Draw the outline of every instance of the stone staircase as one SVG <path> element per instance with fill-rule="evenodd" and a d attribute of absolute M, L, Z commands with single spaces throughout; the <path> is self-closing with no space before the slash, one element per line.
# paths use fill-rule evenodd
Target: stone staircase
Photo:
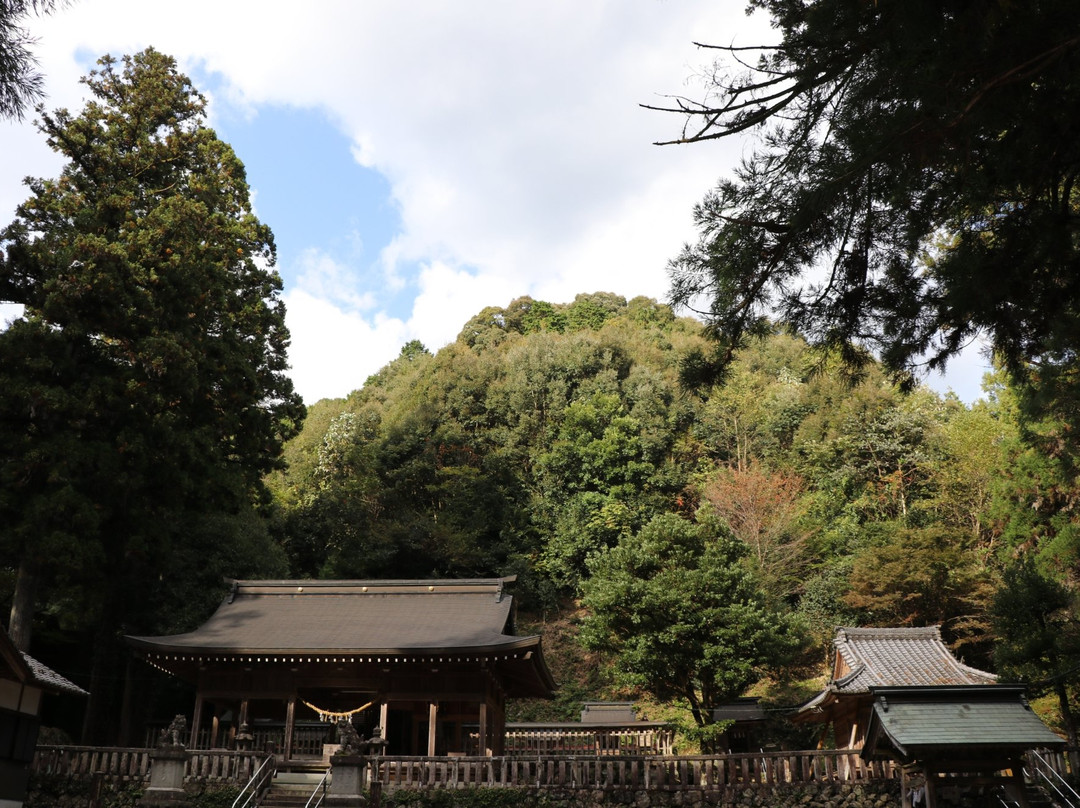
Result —
<path fill-rule="evenodd" d="M 1028 783 L 1025 787 L 1026 795 L 1028 800 L 1029 808 L 1059 808 L 1059 805 L 1044 788 L 1036 784 Z"/>
<path fill-rule="evenodd" d="M 324 772 L 281 772 L 276 774 L 270 786 L 258 803 L 259 808 L 305 808 L 318 785 L 322 779 Z"/>

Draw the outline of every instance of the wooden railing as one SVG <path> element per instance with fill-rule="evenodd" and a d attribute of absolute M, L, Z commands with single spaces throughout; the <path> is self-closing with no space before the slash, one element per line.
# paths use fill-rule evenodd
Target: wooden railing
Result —
<path fill-rule="evenodd" d="M 321 756 L 323 744 L 332 742 L 336 737 L 335 725 L 323 722 L 298 722 L 293 731 L 292 749 L 295 755 Z M 256 724 L 249 728 L 252 735 L 251 749 L 263 751 L 271 748 L 279 750 L 284 749 L 285 733 L 285 725 L 283 721 L 266 724 Z M 204 750 L 228 746 L 232 743 L 226 740 L 226 734 L 223 730 L 216 746 L 212 746 L 213 736 L 211 727 L 203 727 L 199 733 L 194 748 Z M 146 725 L 145 740 L 148 747 L 152 747 L 156 744 L 160 732 L 168 726 L 163 721 Z"/>
<path fill-rule="evenodd" d="M 109 782 L 121 782 L 148 779 L 152 750 L 135 748 L 62 747 L 38 746 L 30 769 L 35 773 L 57 775 L 78 778 L 100 778 Z M 187 781 L 245 783 L 266 756 L 258 753 L 221 750 L 191 751 L 185 775 Z"/>
<path fill-rule="evenodd" d="M 454 758 L 388 757 L 375 759 L 370 763 L 369 777 L 386 788 L 432 789 L 476 786 L 568 789 L 709 790 L 735 786 L 768 786 L 782 784 L 818 782 L 853 782 L 885 779 L 897 776 L 893 764 L 886 762 L 865 763 L 856 750 L 816 750 L 810 751 L 704 756 L 654 757 L 620 756 L 458 757 Z"/>
<path fill-rule="evenodd" d="M 674 757 L 591 755 L 586 756 L 422 757 L 380 757 L 369 763 L 369 778 L 387 788 L 458 788 L 472 785 L 531 788 L 589 788 L 694 790 L 749 785 L 774 785 L 783 783 L 868 781 L 895 777 L 891 763 L 864 763 L 856 750 L 819 750 L 769 753 Z M 31 768 L 36 773 L 119 782 L 148 779 L 152 749 L 39 746 Z M 192 751 L 185 776 L 188 781 L 245 783 L 265 757 L 259 753 L 218 750 Z"/>
<path fill-rule="evenodd" d="M 563 728 L 550 730 L 530 729 L 526 730 L 508 729 L 504 736 L 505 754 L 513 756 L 560 755 L 572 754 L 577 755 L 670 755 L 673 749 L 674 733 L 670 728 L 624 729 L 593 729 L 586 726 L 581 729 L 568 730 Z"/>
<path fill-rule="evenodd" d="M 479 786 L 543 789 L 715 790 L 731 787 L 834 782 L 863 782 L 896 778 L 898 770 L 889 762 L 864 762 L 857 750 L 815 750 L 707 756 L 554 755 L 487 757 L 381 757 L 370 760 L 368 773 L 371 782 L 379 782 L 383 788 L 437 789 Z M 152 749 L 38 746 L 32 764 L 33 773 L 118 782 L 148 780 Z M 263 753 L 220 750 L 194 750 L 187 764 L 187 781 L 245 784 L 265 758 Z M 1060 752 L 1043 752 L 1050 765 L 1063 775 L 1067 774 L 1065 758 Z"/>

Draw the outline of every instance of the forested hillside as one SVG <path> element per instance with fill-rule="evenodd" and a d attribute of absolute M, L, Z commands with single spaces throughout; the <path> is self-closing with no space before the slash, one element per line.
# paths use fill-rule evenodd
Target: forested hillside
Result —
<path fill-rule="evenodd" d="M 567 675 L 570 693 L 619 687 L 692 706 L 735 696 L 763 674 L 821 656 L 834 625 L 937 625 L 971 664 L 993 668 L 995 625 L 991 613 L 1003 575 L 1068 576 L 1077 562 L 1069 480 L 1060 460 L 1031 448 L 1031 438 L 1054 425 L 1023 423 L 1008 387 L 992 382 L 986 399 L 971 407 L 923 388 L 903 394 L 873 365 L 852 385 L 832 358 L 814 352 L 798 337 L 777 332 L 741 352 L 721 384 L 690 390 L 679 381 L 688 356 L 707 345 L 700 325 L 651 300 L 597 293 L 564 305 L 520 298 L 503 308 L 486 308 L 466 323 L 457 340 L 433 355 L 416 342 L 347 398 L 313 405 L 302 433 L 285 447 L 289 467 L 270 481 L 282 511 L 280 530 L 293 575 L 341 577 L 518 575 L 523 610 L 557 628 L 565 643 L 578 634 L 601 656 Z M 727 639 L 704 638 L 702 620 L 736 626 Z M 703 671 L 724 679 L 701 691 Z M 723 611 L 733 602 L 752 605 L 738 614 Z M 678 614 L 679 627 L 653 617 Z M 694 657 L 680 674 L 678 655 Z"/>
<path fill-rule="evenodd" d="M 1080 13 L 1077 3 L 929 5 L 755 0 L 778 36 L 762 45 L 704 45 L 720 58 L 703 73 L 703 98 L 668 97 L 661 107 L 683 119 L 680 145 L 756 134 L 740 165 L 695 207 L 698 238 L 669 263 L 670 299 L 705 319 L 677 318 L 666 304 L 599 292 L 561 304 L 523 298 L 478 312 L 436 355 L 416 341 L 346 398 L 305 407 L 288 373 L 289 338 L 273 233 L 256 217 L 243 163 L 207 124 L 207 102 L 171 58 L 150 48 L 119 60 L 104 56 L 83 81 L 89 100 L 80 111 L 39 109 L 38 131 L 64 164 L 56 178 L 28 178 L 27 198 L 0 232 L 0 301 L 21 311 L 0 330 L 0 594 L 12 643 L 91 691 L 86 705 L 42 717 L 90 744 L 133 738 L 140 715 L 191 705 L 187 693 L 133 660 L 124 636 L 172 634 L 199 626 L 235 578 L 406 578 L 514 575 L 523 630 L 540 632 L 561 692 L 553 706 L 514 705 L 514 717 L 572 717 L 583 698 L 629 697 L 680 723 L 692 743 L 715 740 L 711 708 L 754 689 L 789 705 L 819 669 L 834 626 L 937 626 L 962 659 L 1029 687 L 1075 748 L 1074 705 L 1080 673 L 1080 392 L 1076 345 L 1080 334 L 1080 159 L 1073 108 Z M 976 338 L 986 338 L 1003 370 L 987 381 L 986 398 L 973 406 L 918 386 L 919 368 L 941 368 Z M 12 69 L 0 68 L 0 116 L 20 115 L 38 87 L 16 25 Z"/>

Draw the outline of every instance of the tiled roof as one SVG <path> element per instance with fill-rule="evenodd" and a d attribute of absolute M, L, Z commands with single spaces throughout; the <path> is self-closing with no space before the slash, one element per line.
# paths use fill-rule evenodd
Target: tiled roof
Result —
<path fill-rule="evenodd" d="M 977 755 L 979 750 L 1022 751 L 1033 748 L 1060 747 L 1065 743 L 1044 725 L 1023 699 L 1023 688 L 1013 686 L 935 687 L 874 688 L 875 701 L 863 754 L 866 758 L 897 757 L 906 760 L 932 755 Z"/>
<path fill-rule="evenodd" d="M 756 722 L 765 720 L 765 714 L 757 697 L 747 697 L 721 705 L 713 709 L 713 721 L 733 720 L 737 722 Z"/>
<path fill-rule="evenodd" d="M 17 681 L 36 686 L 48 692 L 81 695 L 88 695 L 86 691 L 71 682 L 26 653 L 18 650 L 6 632 L 0 627 L 0 677 L 9 677 Z"/>
<path fill-rule="evenodd" d="M 633 723 L 637 720 L 634 709 L 633 702 L 585 702 L 580 717 L 580 722 L 592 724 L 599 723 Z"/>
<path fill-rule="evenodd" d="M 513 579 L 485 579 L 479 580 L 377 581 L 238 581 L 230 595 L 201 627 L 189 633 L 158 637 L 128 637 L 131 644 L 141 649 L 185 653 L 307 653 L 330 652 L 346 653 L 487 650 L 522 647 L 539 641 L 534 637 L 517 637 L 512 634 L 511 597 L 503 592 L 503 584 Z"/>
<path fill-rule="evenodd" d="M 848 694 L 867 693 L 871 686 L 939 685 L 983 685 L 997 682 L 994 675 L 963 664 L 945 647 L 938 625 L 924 628 L 839 628 L 833 642 L 838 657 L 830 685 L 835 692 Z M 849 672 L 840 678 L 835 677 L 842 658 Z"/>
<path fill-rule="evenodd" d="M 71 682 L 63 676 L 54 671 L 24 652 L 22 656 L 31 671 L 33 683 L 50 692 L 84 696 L 89 695 L 85 690 Z"/>

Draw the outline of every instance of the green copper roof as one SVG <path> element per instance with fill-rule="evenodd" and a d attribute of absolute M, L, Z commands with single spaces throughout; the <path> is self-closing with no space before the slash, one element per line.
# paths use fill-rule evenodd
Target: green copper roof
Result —
<path fill-rule="evenodd" d="M 889 687 L 871 688 L 875 700 L 862 756 L 869 759 L 892 758 L 907 761 L 934 756 L 961 757 L 980 750 L 1018 753 L 1034 748 L 1059 747 L 1065 742 L 1048 729 L 1026 703 L 1022 686 L 981 686 L 967 687 Z"/>

